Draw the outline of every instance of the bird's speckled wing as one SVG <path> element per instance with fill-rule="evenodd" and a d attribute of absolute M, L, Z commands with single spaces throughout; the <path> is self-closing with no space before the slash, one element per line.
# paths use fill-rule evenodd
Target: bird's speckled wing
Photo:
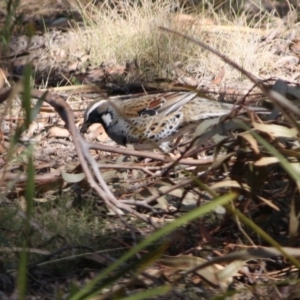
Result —
<path fill-rule="evenodd" d="M 212 118 L 222 116 L 227 114 L 231 112 L 233 106 L 232 104 L 224 103 L 199 97 L 195 97 L 195 98 L 191 100 L 188 104 L 188 105 L 183 106 L 181 110 L 183 113 L 185 117 L 185 122 L 188 123 L 192 122 L 196 122 L 210 118 Z"/>
<path fill-rule="evenodd" d="M 158 110 L 160 114 L 165 116 L 174 112 L 179 111 L 182 107 L 193 99 L 197 96 L 197 93 L 185 92 L 172 92 L 174 93 L 170 93 L 164 94 L 165 102 Z"/>
<path fill-rule="evenodd" d="M 189 103 L 178 108 L 178 111 L 172 112 L 165 115 L 163 113 L 158 115 L 144 115 L 137 117 L 125 119 L 123 118 L 118 120 L 118 125 L 121 129 L 117 132 L 124 130 L 123 134 L 126 132 L 127 143 L 148 144 L 154 143 L 159 144 L 163 142 L 172 140 L 198 124 L 205 119 L 224 115 L 230 112 L 233 106 L 230 104 L 226 104 L 202 98 L 193 96 L 192 100 L 188 100 Z M 186 98 L 181 98 L 179 100 L 183 100 Z M 174 105 L 178 102 L 176 101 Z"/>
<path fill-rule="evenodd" d="M 196 96 L 196 93 L 182 92 L 168 92 L 170 93 L 165 93 L 149 95 L 145 95 L 134 97 L 127 100 L 122 100 L 120 99 L 115 101 L 113 100 L 111 101 L 112 105 L 115 105 L 118 110 L 122 113 L 123 117 L 131 118 L 136 117 L 143 115 L 147 115 L 152 116 L 156 114 L 167 115 L 178 110 Z"/>
<path fill-rule="evenodd" d="M 118 113 L 122 115 L 125 118 L 131 118 L 138 117 L 144 114 L 147 114 L 147 111 L 149 111 L 149 114 L 154 115 L 157 111 L 164 103 L 166 101 L 162 95 L 163 94 L 157 94 L 153 95 L 144 95 L 136 97 L 131 97 L 130 99 L 122 100 L 121 99 L 111 100 L 111 105 L 115 106 L 116 110 L 118 110 Z"/>

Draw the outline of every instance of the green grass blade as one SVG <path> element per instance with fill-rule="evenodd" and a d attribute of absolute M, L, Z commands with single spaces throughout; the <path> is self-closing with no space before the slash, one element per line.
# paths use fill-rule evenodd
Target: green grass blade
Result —
<path fill-rule="evenodd" d="M 22 248 L 23 246 L 23 250 L 20 254 L 20 258 L 18 276 L 17 280 L 18 294 L 18 299 L 25 299 L 27 282 L 27 270 L 28 258 L 28 254 L 26 250 L 27 246 L 27 243 L 25 239 L 24 238 Z"/>
<path fill-rule="evenodd" d="M 165 285 L 160 287 L 147 290 L 148 291 L 141 292 L 137 294 L 129 296 L 129 297 L 122 298 L 122 300 L 137 300 L 148 299 L 151 297 L 157 296 L 160 295 L 164 295 L 170 291 L 172 287 L 169 285 Z"/>
<path fill-rule="evenodd" d="M 280 162 L 281 165 L 289 175 L 296 183 L 300 191 L 300 174 L 296 172 L 296 171 L 291 165 L 287 159 L 277 150 L 269 143 L 267 141 L 254 131 L 246 124 L 240 120 L 236 121 L 246 130 L 250 130 L 250 132 L 260 144 L 274 156 L 277 157 Z"/>
<path fill-rule="evenodd" d="M 95 286 L 97 284 L 108 277 L 110 273 L 120 267 L 125 262 L 132 257 L 137 253 L 149 245 L 183 225 L 210 212 L 219 206 L 224 205 L 232 201 L 237 197 L 237 193 L 228 193 L 228 194 L 218 197 L 214 199 L 210 202 L 196 209 L 195 209 L 171 223 L 160 229 L 156 232 L 140 243 L 132 249 L 124 254 L 120 259 L 113 263 L 101 273 L 92 281 L 85 286 L 78 294 L 74 295 L 71 299 L 72 300 L 88 299 L 87 295 L 91 297 L 98 292 L 92 294 L 91 291 Z"/>
<path fill-rule="evenodd" d="M 33 160 L 32 155 L 32 148 L 28 156 L 27 182 L 25 194 L 26 202 L 26 214 L 27 218 L 24 221 L 23 245 L 23 250 L 20 255 L 20 258 L 17 287 L 18 285 L 18 299 L 25 299 L 26 290 L 27 282 L 27 273 L 28 257 L 28 253 L 26 249 L 28 248 L 28 237 L 30 233 L 30 225 L 29 221 L 31 216 L 34 193 L 35 188 L 34 183 L 34 176 L 35 172 Z"/>
<path fill-rule="evenodd" d="M 22 105 L 24 110 L 25 110 L 25 128 L 28 128 L 31 122 L 31 82 L 32 68 L 30 64 L 27 64 L 24 69 L 24 80 L 23 78 L 24 85 L 22 101 Z"/>

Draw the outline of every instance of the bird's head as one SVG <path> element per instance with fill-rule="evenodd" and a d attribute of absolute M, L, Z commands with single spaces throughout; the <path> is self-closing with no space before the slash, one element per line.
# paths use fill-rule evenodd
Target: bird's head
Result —
<path fill-rule="evenodd" d="M 101 123 L 105 129 L 109 126 L 112 121 L 113 113 L 113 112 L 109 104 L 108 100 L 97 100 L 88 105 L 84 113 L 84 121 L 81 128 L 80 132 L 82 133 L 86 132 L 89 126 L 95 123 Z"/>

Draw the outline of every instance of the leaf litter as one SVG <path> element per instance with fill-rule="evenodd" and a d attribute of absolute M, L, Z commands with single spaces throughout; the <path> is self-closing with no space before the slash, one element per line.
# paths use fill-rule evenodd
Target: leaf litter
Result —
<path fill-rule="evenodd" d="M 244 119 L 251 129 L 242 133 L 240 128 L 232 128 L 220 139 L 214 139 L 221 129 L 213 129 L 210 136 L 192 144 L 195 148 L 194 155 L 189 156 L 190 140 L 207 130 L 200 128 L 181 141 L 174 153 L 175 157 L 183 157 L 204 162 L 203 166 L 192 165 L 188 168 L 179 162 L 173 164 L 174 159 L 164 160 L 146 159 L 95 149 L 90 152 L 97 160 L 105 181 L 120 202 L 129 203 L 143 214 L 157 218 L 163 224 L 173 220 L 184 212 L 210 201 L 213 197 L 194 182 L 193 178 L 196 177 L 209 186 L 211 190 L 218 189 L 222 193 L 232 190 L 239 190 L 240 197 L 234 205 L 283 245 L 298 246 L 298 240 L 288 241 L 287 236 L 298 236 L 298 218 L 293 218 L 293 226 L 288 222 L 291 217 L 290 208 L 297 216 L 297 204 L 290 200 L 296 198 L 297 189 L 295 184 L 285 172 L 280 163 L 280 159 L 267 151 L 251 134 L 252 130 L 262 136 L 280 153 L 285 155 L 292 168 L 298 169 L 299 136 L 297 128 L 279 115 L 277 119 L 265 120 L 251 117 Z M 37 194 L 35 200 L 39 203 L 52 201 L 58 195 L 72 192 L 79 202 L 88 200 L 102 207 L 96 212 L 103 214 L 105 218 L 113 218 L 96 194 L 91 191 L 75 153 L 75 148 L 70 134 L 57 114 L 49 105 L 45 104 L 27 132 L 23 134 L 15 150 L 15 155 L 11 160 L 7 160 L 11 142 L 10 138 L 23 121 L 22 114 L 17 104 L 3 118 L 0 143 L 1 192 L 9 202 L 13 201 L 22 208 L 22 201 L 26 188 L 26 153 L 28 144 L 35 145 L 34 160 L 36 171 L 35 181 Z M 176 238 L 171 239 L 169 253 L 174 255 L 167 264 L 168 256 L 163 258 L 147 271 L 155 277 L 178 282 L 189 272 L 189 267 L 208 262 L 211 256 L 226 256 L 226 251 L 232 251 L 229 246 L 235 238 L 233 232 L 238 235 L 240 243 L 235 245 L 234 249 L 243 248 L 246 238 L 226 212 L 213 214 L 179 229 L 176 233 Z M 108 63 L 93 69 L 84 67 L 88 57 L 78 51 L 74 51 L 80 59 L 77 65 L 68 63 L 66 52 L 55 45 L 58 40 L 61 44 L 65 39 L 72 39 L 72 33 L 50 32 L 32 39 L 30 45 L 25 37 L 14 39 L 11 44 L 11 58 L 29 51 L 33 62 L 38 62 L 39 74 L 36 79 L 36 84 L 43 81 L 46 77 L 50 78 L 49 85 L 66 80 L 75 69 L 77 80 L 100 82 L 107 76 L 125 76 L 126 67 Z M 254 256 L 246 259 L 240 255 L 232 265 L 224 260 L 222 266 L 215 264 L 210 268 L 192 272 L 189 281 L 197 286 L 203 280 L 211 287 L 219 287 L 225 290 L 232 281 L 238 287 L 240 277 L 252 284 L 260 284 L 267 281 L 271 275 L 275 281 L 279 279 L 279 275 L 271 272 L 272 264 L 277 265 L 275 269 L 284 271 L 287 265 L 273 257 L 266 269 L 259 259 Z M 232 101 L 242 99 L 247 102 L 262 100 L 266 97 L 257 89 L 243 85 L 222 86 L 222 71 L 220 76 L 208 83 L 190 75 L 178 77 L 175 83 L 125 85 L 119 87 L 140 92 L 141 88 L 150 91 L 163 91 L 171 88 L 185 90 L 187 79 L 200 89 L 203 85 L 203 92 L 210 92 L 214 96 L 225 97 Z M 108 84 L 103 88 L 83 85 L 59 89 L 53 88 L 52 92 L 63 98 L 72 107 L 77 127 L 82 123 L 82 113 L 90 100 L 116 92 L 117 88 L 111 88 L 114 84 Z M 90 133 L 84 137 L 89 141 L 123 149 L 109 139 L 101 126 L 90 129 Z M 285 92 L 281 94 L 287 103 L 291 102 L 296 104 L 300 99 L 297 85 L 283 82 Z M 299 61 L 287 57 L 279 61 L 278 68 L 286 68 L 286 72 L 294 72 L 299 66 Z M 49 39 L 55 44 L 48 58 L 40 59 Z M 21 73 L 24 62 L 21 57 L 13 60 L 16 74 Z M 254 245 L 265 245 L 254 233 L 246 231 Z M 297 41 L 295 40 L 290 48 L 297 54 Z M 143 236 L 149 234 L 150 230 L 137 229 Z M 277 83 L 272 79 L 265 83 L 271 87 Z M 152 286 L 153 280 L 148 282 L 142 277 L 145 286 Z M 57 66 L 49 68 L 54 56 Z M 297 294 L 297 289 L 290 288 L 290 295 Z M 215 155 L 215 159 L 205 164 L 205 160 Z M 70 206 L 78 208 L 78 202 L 74 201 Z M 284 274 L 296 271 L 290 268 Z M 209 125 L 217 127 L 217 123 Z M 217 246 L 211 249 L 211 244 Z M 119 243 L 124 242 L 121 237 Z"/>

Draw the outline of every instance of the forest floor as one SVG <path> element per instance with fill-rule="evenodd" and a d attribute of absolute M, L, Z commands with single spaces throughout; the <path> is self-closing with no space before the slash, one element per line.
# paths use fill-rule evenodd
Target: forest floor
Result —
<path fill-rule="evenodd" d="M 161 153 L 138 155 L 110 140 L 101 126 L 95 126 L 84 136 L 86 140 L 110 147 L 111 151 L 93 149 L 90 152 L 99 165 L 106 184 L 118 200 L 150 201 L 155 213 L 148 207 L 132 207 L 137 211 L 136 215 L 123 211 L 122 218 L 114 213 L 91 187 L 87 179 L 79 180 L 71 175 L 81 176 L 82 170 L 74 144 L 74 139 L 55 109 L 45 102 L 38 115 L 10 154 L 11 137 L 24 118 L 20 97 L 1 104 L 3 112 L 0 145 L 1 188 L 0 209 L 0 299 L 18 299 L 18 270 L 24 235 L 24 214 L 26 210 L 27 170 L 29 145 L 34 145 L 35 191 L 30 235 L 26 236 L 29 256 L 27 299 L 68 299 L 128 250 L 160 228 L 195 208 L 211 201 L 214 197 L 191 185 L 187 178 L 203 172 L 201 181 L 223 193 L 240 188 L 234 184 L 242 182 L 259 186 L 256 196 L 244 191 L 244 202 L 236 206 L 282 246 L 296 246 L 300 242 L 291 243 L 290 208 L 286 201 L 292 201 L 295 187 L 291 184 L 287 175 L 265 163 L 265 169 L 257 171 L 258 176 L 250 183 L 249 174 L 241 171 L 250 167 L 245 161 L 223 156 L 218 164 L 214 163 L 213 150 L 220 140 L 206 141 L 201 149 L 175 166 Z M 204 11 L 191 6 L 174 11 L 167 1 L 141 1 L 143 5 L 135 5 L 127 1 L 116 1 L 116 5 L 90 3 L 52 0 L 35 1 L 22 0 L 15 13 L 18 18 L 7 45 L 1 49 L 0 89 L 8 88 L 22 78 L 28 63 L 32 66 L 32 88 L 50 93 L 65 100 L 72 109 L 76 127 L 80 128 L 83 121 L 83 113 L 89 102 L 97 99 L 137 93 L 161 93 L 171 91 L 196 91 L 213 99 L 234 103 L 244 100 L 256 106 L 266 100 L 266 95 L 241 72 L 214 54 L 179 36 L 159 29 L 165 27 L 204 42 L 235 62 L 272 90 L 276 84 L 286 89 L 298 84 L 300 76 L 300 28 L 296 12 L 292 10 L 283 16 L 264 11 L 234 15 L 233 11 L 217 12 L 210 8 Z M 208 215 L 182 226 L 153 243 L 138 254 L 152 253 L 152 264 L 143 266 L 144 273 L 137 276 L 129 273 L 101 290 L 100 299 L 119 299 L 167 283 L 173 286 L 169 294 L 146 299 L 215 299 L 216 295 L 236 299 L 297 299 L 298 283 L 279 286 L 274 283 L 294 277 L 295 271 L 292 264 L 274 259 L 268 264 L 252 257 L 235 259 L 235 263 L 243 261 L 242 265 L 235 266 L 234 271 L 221 278 L 219 272 L 229 265 L 229 261 L 183 276 L 183 272 L 214 257 L 220 257 L 236 250 L 268 245 L 255 233 L 218 207 Z M 0 22 L 4 29 L 8 15 L 6 8 L 0 6 Z M 173 153 L 176 158 L 186 151 L 186 147 L 182 144 Z M 234 151 L 242 144 L 230 140 L 228 148 Z M 253 149 L 255 142 L 247 138 Z M 157 228 L 152 226 L 153 220 L 158 224 Z M 299 99 L 297 92 L 293 97 Z"/>

